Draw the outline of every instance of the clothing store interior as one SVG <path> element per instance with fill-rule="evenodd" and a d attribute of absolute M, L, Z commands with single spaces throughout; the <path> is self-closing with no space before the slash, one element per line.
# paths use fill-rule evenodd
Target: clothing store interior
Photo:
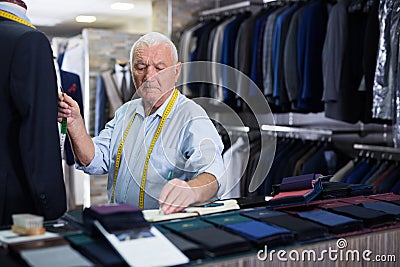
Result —
<path fill-rule="evenodd" d="M 93 138 L 105 138 L 101 133 L 122 107 L 137 99 L 131 54 L 132 45 L 144 35 L 151 32 L 162 33 L 175 44 L 182 67 L 180 75 L 175 85 L 179 93 L 201 106 L 211 120 L 223 145 L 221 153 L 224 168 L 218 193 L 207 203 L 195 203 L 176 213 L 164 214 L 160 208 L 146 210 L 137 203 L 124 203 L 120 200 L 119 184 L 111 174 L 89 174 L 78 167 L 68 134 L 60 133 L 63 173 L 66 192 L 66 213 L 59 218 L 47 221 L 33 212 L 23 220 L 37 226 L 46 229 L 43 233 L 17 232 L 14 225 L 0 229 L 0 266 L 163 266 L 186 265 L 217 266 L 312 265 L 319 261 L 325 266 L 399 266 L 400 254 L 400 94 L 400 1 L 386 0 L 111 0 L 94 1 L 25 0 L 29 21 L 47 37 L 51 45 L 59 88 L 78 103 L 87 133 Z M 110 163 L 118 173 L 118 157 Z M 118 138 L 121 148 L 124 128 Z"/>

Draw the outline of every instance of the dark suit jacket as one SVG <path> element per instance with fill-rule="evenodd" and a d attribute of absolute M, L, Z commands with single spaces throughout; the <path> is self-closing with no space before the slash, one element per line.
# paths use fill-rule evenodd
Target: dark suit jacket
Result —
<path fill-rule="evenodd" d="M 56 77 L 51 48 L 48 40 L 43 33 L 22 24 L 0 17 L 0 91 L 2 95 L 0 101 L 0 225 L 11 224 L 11 215 L 15 213 L 31 213 L 40 215 L 47 219 L 55 219 L 61 216 L 66 210 L 66 196 L 61 163 L 60 142 L 57 124 L 58 98 Z"/>

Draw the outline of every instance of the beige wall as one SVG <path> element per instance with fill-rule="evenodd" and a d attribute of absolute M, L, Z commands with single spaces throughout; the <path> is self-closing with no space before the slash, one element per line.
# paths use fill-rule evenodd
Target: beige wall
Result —
<path fill-rule="evenodd" d="M 194 0 L 172 0 L 172 34 L 171 38 L 175 43 L 179 39 L 180 33 L 182 29 L 191 23 L 197 21 L 198 19 L 197 13 L 200 11 L 212 8 L 214 8 L 214 1 Z M 160 32 L 164 34 L 168 35 L 168 0 L 153 0 L 152 25 L 152 30 Z"/>

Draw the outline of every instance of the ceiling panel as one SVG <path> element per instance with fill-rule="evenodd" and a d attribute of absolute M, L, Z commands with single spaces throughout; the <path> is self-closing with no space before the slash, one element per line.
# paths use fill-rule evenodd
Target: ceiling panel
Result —
<path fill-rule="evenodd" d="M 139 33 L 151 30 L 151 25 L 152 7 L 151 0 L 63 0 L 24 0 L 28 7 L 27 13 L 33 24 L 50 36 L 71 36 L 81 32 L 81 28 L 89 28 L 122 29 L 127 31 Z M 134 9 L 126 11 L 112 10 L 109 6 L 115 2 L 134 3 Z M 96 23 L 76 23 L 74 18 L 78 15 L 93 15 L 97 17 Z"/>

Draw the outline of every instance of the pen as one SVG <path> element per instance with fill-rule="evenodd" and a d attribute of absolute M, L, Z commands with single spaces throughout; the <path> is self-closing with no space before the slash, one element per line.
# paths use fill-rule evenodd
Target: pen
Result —
<path fill-rule="evenodd" d="M 67 118 L 63 117 L 65 118 L 62 118 L 61 127 L 61 132 L 62 134 L 66 134 L 67 132 Z M 60 84 L 60 89 L 63 95 L 65 94 L 63 93 L 65 93 L 63 88 Z"/>
<path fill-rule="evenodd" d="M 211 207 L 215 207 L 222 206 L 225 204 L 223 203 L 210 203 L 203 205 L 204 208 Z"/>
<path fill-rule="evenodd" d="M 167 181 L 170 181 L 173 177 L 173 171 L 171 171 L 173 170 L 169 171 L 168 178 L 167 176 Z"/>

